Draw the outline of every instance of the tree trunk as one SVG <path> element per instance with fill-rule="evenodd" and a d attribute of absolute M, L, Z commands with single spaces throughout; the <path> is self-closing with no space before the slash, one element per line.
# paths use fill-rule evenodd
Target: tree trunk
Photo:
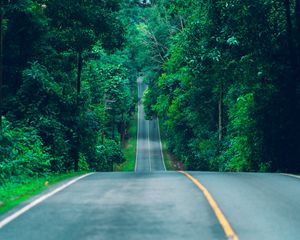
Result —
<path fill-rule="evenodd" d="M 291 18 L 290 1 L 291 0 L 285 0 L 284 3 L 285 7 L 286 19 L 286 26 L 287 36 L 287 40 L 289 51 L 289 56 L 291 65 L 293 69 L 293 70 L 297 67 L 297 63 L 295 49 L 293 38 L 292 23 Z"/>
<path fill-rule="evenodd" d="M 295 15 L 297 27 L 298 35 L 300 34 L 300 0 L 296 0 L 295 3 Z"/>
<path fill-rule="evenodd" d="M 223 92 L 224 88 L 223 86 L 223 82 L 221 79 L 220 86 L 220 91 L 219 100 L 219 104 L 218 109 L 219 107 L 219 141 L 221 141 L 223 137 L 223 94 L 224 96 Z"/>
<path fill-rule="evenodd" d="M 80 156 L 79 147 L 80 144 L 78 132 L 77 131 L 77 136 L 75 138 L 73 149 L 74 166 L 74 171 L 77 172 L 78 172 L 79 168 L 79 160 Z"/>
<path fill-rule="evenodd" d="M 80 115 L 80 105 L 79 100 L 81 89 L 81 79 L 83 63 L 82 52 L 82 50 L 81 50 L 79 51 L 78 52 L 77 73 L 77 106 L 78 110 L 77 113 L 79 117 Z M 76 149 L 73 151 L 76 151 L 76 153 L 74 153 L 74 171 L 78 171 L 79 170 L 79 166 L 80 148 L 80 139 L 79 137 L 80 133 L 79 124 L 77 121 L 76 126 L 76 139 L 75 143 Z"/>
<path fill-rule="evenodd" d="M 124 143 L 125 139 L 125 127 L 124 118 L 124 114 L 122 111 L 122 115 L 121 128 L 121 140 L 120 138 L 121 142 L 121 147 L 123 143 Z"/>
<path fill-rule="evenodd" d="M 2 23 L 3 25 L 3 20 L 4 14 L 2 9 L 1 8 L 0 19 L 0 130 L 2 133 L 2 126 L 3 102 L 3 28 Z M 2 4 L 2 1 L 1 2 Z"/>
<path fill-rule="evenodd" d="M 104 137 L 105 137 L 104 133 L 104 129 L 102 127 L 101 133 L 101 137 L 102 141 L 101 139 L 102 145 L 104 145 Z"/>
<path fill-rule="evenodd" d="M 78 58 L 77 73 L 77 97 L 79 97 L 81 89 L 81 81 L 82 69 L 83 63 L 82 52 L 81 49 L 78 53 Z"/>
<path fill-rule="evenodd" d="M 297 70 L 298 82 L 299 80 L 299 76 L 300 68 L 299 70 L 300 58 L 300 26 L 300 0 L 296 0 L 295 3 L 295 10 L 296 26 L 297 29 L 296 34 L 296 40 L 297 44 L 296 46 L 297 50 L 296 54 L 297 64 L 298 69 Z"/>
<path fill-rule="evenodd" d="M 113 124 L 112 129 L 113 127 L 112 132 L 112 138 L 115 139 L 115 113 L 113 113 L 113 121 L 112 126 Z"/>
<path fill-rule="evenodd" d="M 211 5 L 209 9 L 209 14 L 211 19 L 213 20 L 216 32 L 220 27 L 221 25 L 221 20 L 220 15 L 221 17 L 220 7 L 219 9 L 217 2 L 218 4 L 218 0 L 211 0 Z"/>

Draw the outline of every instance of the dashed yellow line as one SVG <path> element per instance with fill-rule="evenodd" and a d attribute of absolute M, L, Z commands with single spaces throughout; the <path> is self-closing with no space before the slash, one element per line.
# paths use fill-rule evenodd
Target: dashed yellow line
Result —
<path fill-rule="evenodd" d="M 183 171 L 178 171 L 183 174 L 193 182 L 202 192 L 213 210 L 227 237 L 231 240 L 239 240 L 238 236 L 236 234 L 230 224 L 226 218 L 218 205 L 212 196 L 209 192 L 199 181 L 189 174 Z"/>

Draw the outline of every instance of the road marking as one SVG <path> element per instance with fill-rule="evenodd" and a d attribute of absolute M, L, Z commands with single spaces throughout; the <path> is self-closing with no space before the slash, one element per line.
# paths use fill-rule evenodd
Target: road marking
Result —
<path fill-rule="evenodd" d="M 136 150 L 136 154 L 135 169 L 135 173 L 137 170 L 138 163 L 138 159 L 139 143 L 139 136 L 140 120 L 140 103 L 138 103 L 138 115 L 137 119 L 138 123 L 137 130 L 137 135 L 136 139 L 137 139 Z"/>
<path fill-rule="evenodd" d="M 17 218 L 21 215 L 28 211 L 32 208 L 50 197 L 66 188 L 80 180 L 94 173 L 89 173 L 76 178 L 66 183 L 50 192 L 44 195 L 43 195 L 27 205 L 11 215 L 4 219 L 5 220 L 0 221 L 0 229 Z"/>
<path fill-rule="evenodd" d="M 148 124 L 148 148 L 149 156 L 148 160 L 149 164 L 150 172 L 152 171 L 151 161 L 151 157 L 150 150 L 151 150 L 150 145 L 150 120 L 147 120 Z"/>
<path fill-rule="evenodd" d="M 135 169 L 135 173 L 137 170 L 138 162 L 138 158 L 139 142 L 139 136 L 140 120 L 140 110 L 141 100 L 139 100 L 138 105 L 138 114 L 137 119 L 138 123 L 137 130 L 137 135 L 136 139 L 137 139 L 136 150 L 136 154 Z M 140 87 L 141 87 L 140 85 L 139 78 L 137 79 L 138 85 L 138 95 L 140 95 Z"/>
<path fill-rule="evenodd" d="M 193 182 L 202 192 L 213 210 L 227 237 L 231 240 L 239 240 L 238 236 L 236 234 L 232 228 L 230 224 L 224 215 L 216 202 L 212 196 L 209 192 L 199 181 L 189 174 L 183 171 L 180 171 L 178 172 L 183 174 Z"/>
<path fill-rule="evenodd" d="M 291 174 L 283 173 L 279 173 L 282 175 L 296 178 L 300 179 L 300 176 L 298 175 Z"/>
<path fill-rule="evenodd" d="M 161 141 L 160 130 L 159 119 L 157 118 L 158 133 L 159 137 L 160 148 L 162 160 L 164 168 L 165 172 L 166 170 L 165 161 L 164 158 L 163 152 L 162 148 L 163 150 Z"/>

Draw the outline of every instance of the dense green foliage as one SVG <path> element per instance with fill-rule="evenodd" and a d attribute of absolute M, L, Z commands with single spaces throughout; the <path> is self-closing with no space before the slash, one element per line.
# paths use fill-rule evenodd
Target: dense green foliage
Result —
<path fill-rule="evenodd" d="M 120 164 L 116 164 L 115 166 L 115 170 L 124 172 L 133 171 L 135 170 L 136 157 L 137 137 L 137 114 L 134 114 L 132 118 L 130 123 L 130 127 L 128 130 L 128 139 L 126 139 L 123 143 L 123 150 L 126 161 Z"/>
<path fill-rule="evenodd" d="M 1 143 L 0 154 L 1 160 L 0 167 L 1 171 L 0 174 L 0 178 L 1 182 L 8 178 L 12 179 L 17 177 L 21 175 L 36 176 L 41 173 L 46 172 L 49 168 L 52 157 L 49 153 L 47 148 L 43 144 L 40 136 L 38 136 L 36 129 L 28 127 L 18 128 L 13 128 L 12 125 L 5 121 L 4 121 L 3 125 L 4 125 L 3 133 L 1 137 Z"/>
<path fill-rule="evenodd" d="M 149 86 L 144 96 L 144 105 L 148 117 L 159 116 L 163 135 L 171 153 L 189 169 L 198 170 L 243 171 L 300 171 L 300 95 L 300 0 L 247 0 L 243 1 L 233 0 L 194 1 L 171 0 L 141 1 L 75 0 L 66 2 L 55 0 L 15 0 L 1 2 L 1 39 L 3 43 L 3 58 L 0 63 L 0 94 L 1 105 L 0 168 L 1 183 L 9 180 L 20 181 L 24 178 L 42 175 L 48 172 L 85 171 L 111 171 L 114 165 L 125 161 L 120 146 L 126 139 L 132 114 L 135 110 L 137 73 L 142 71 Z"/>
<path fill-rule="evenodd" d="M 0 138 L 0 184 L 9 181 L 23 181 L 28 177 L 43 175 L 51 172 L 84 171 L 105 171 L 112 170 L 114 163 L 120 163 L 125 160 L 120 146 L 125 137 L 132 113 L 135 109 L 135 62 L 130 58 L 131 50 L 127 41 L 130 29 L 126 27 L 131 18 L 129 3 L 119 1 L 77 0 L 72 1 L 44 0 L 15 0 L 13 1 L 1 1 L 1 34 L 3 41 L 3 65 L 3 76 L 0 88 L 3 94 L 1 98 L 1 114 L 2 118 Z"/>
<path fill-rule="evenodd" d="M 257 0 L 245 1 L 232 0 L 194 1 L 173 1 L 157 0 L 153 6 L 144 11 L 144 19 L 140 24 L 142 50 L 145 59 L 151 59 L 144 69 L 149 88 L 145 95 L 145 108 L 149 117 L 156 115 L 160 118 L 169 148 L 189 169 L 200 170 L 244 171 L 300 171 L 300 135 L 299 121 L 300 101 L 300 70 L 300 1 Z"/>

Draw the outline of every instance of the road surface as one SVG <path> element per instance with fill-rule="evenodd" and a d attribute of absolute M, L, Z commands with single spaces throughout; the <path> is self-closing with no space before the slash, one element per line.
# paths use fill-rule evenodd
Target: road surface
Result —
<path fill-rule="evenodd" d="M 155 171 L 164 171 L 166 170 L 163 158 L 163 154 L 162 152 L 160 139 L 159 128 L 159 124 L 157 119 L 146 120 L 143 108 L 142 101 L 142 97 L 144 92 L 146 88 L 146 85 L 141 77 L 138 80 L 138 96 L 139 100 L 138 109 L 138 124 L 137 151 L 135 171 L 139 173 L 143 173 Z"/>
<path fill-rule="evenodd" d="M 20 215 L 12 219 L 10 217 L 32 201 L 27 202 L 0 217 L 0 240 L 103 240 L 157 240 L 178 240 L 182 239 L 195 240 L 209 240 L 228 239 L 219 220 L 202 191 L 189 179 L 181 173 L 165 171 L 161 152 L 157 120 L 145 121 L 141 104 L 139 110 L 139 136 L 136 164 L 136 171 L 131 173 L 96 173 L 81 179 L 51 196 L 50 195 L 38 204 L 25 209 Z M 300 178 L 279 174 L 241 173 L 188 172 L 204 186 L 214 199 L 238 238 L 242 240 L 300 240 Z M 141 81 L 139 87 L 140 95 L 146 86 Z"/>

